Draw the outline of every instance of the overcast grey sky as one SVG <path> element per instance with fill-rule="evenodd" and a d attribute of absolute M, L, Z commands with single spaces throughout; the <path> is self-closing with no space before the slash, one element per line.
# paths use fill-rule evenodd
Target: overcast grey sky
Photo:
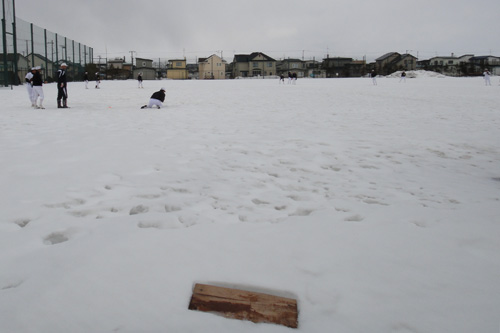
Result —
<path fill-rule="evenodd" d="M 31 23 L 94 48 L 94 56 L 123 57 L 130 59 L 130 51 L 136 51 L 134 57 L 171 59 L 185 56 L 189 62 L 194 62 L 197 57 L 207 57 L 221 50 L 225 60 L 232 61 L 233 54 L 263 52 L 276 59 L 287 58 L 323 59 L 328 53 L 332 57 L 343 56 L 371 61 L 387 52 L 411 53 L 421 59 L 427 59 L 436 55 L 465 54 L 486 55 L 490 54 L 500 56 L 500 0 L 494 0 L 411 0 L 309 0 L 305 1 L 285 0 L 255 0 L 251 1 L 229 0 L 185 0 L 181 1 L 159 0 L 50 0 L 38 1 L 16 0 L 16 16 Z"/>

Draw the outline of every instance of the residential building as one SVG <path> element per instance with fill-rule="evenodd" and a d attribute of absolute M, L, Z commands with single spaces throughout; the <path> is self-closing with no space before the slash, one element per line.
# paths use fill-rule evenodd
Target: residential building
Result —
<path fill-rule="evenodd" d="M 233 63 L 233 68 L 232 75 L 234 78 L 239 77 L 256 77 L 271 76 L 276 75 L 276 60 L 268 56 L 261 52 L 255 52 L 249 55 L 245 54 L 239 54 L 234 56 Z"/>
<path fill-rule="evenodd" d="M 132 73 L 133 78 L 135 79 L 138 77 L 139 73 L 142 73 L 142 76 L 143 80 L 155 80 L 157 77 L 156 69 L 153 66 L 153 60 L 149 59 L 139 58 L 135 58 L 136 65 Z"/>
<path fill-rule="evenodd" d="M 34 54 L 30 54 L 25 58 L 27 58 L 29 63 L 28 65 L 30 68 L 39 66 L 42 68 L 43 72 L 44 79 L 48 81 L 48 82 L 52 82 L 53 78 L 54 78 L 55 74 L 59 68 L 59 65 L 46 58 L 46 57 L 36 53 Z"/>
<path fill-rule="evenodd" d="M 408 53 L 402 55 L 396 52 L 390 52 L 376 59 L 376 73 L 383 75 L 387 75 L 397 71 L 404 70 L 408 71 L 416 69 L 417 62 L 417 58 L 412 55 Z"/>
<path fill-rule="evenodd" d="M 469 59 L 474 56 L 470 54 L 457 57 L 453 54 L 450 56 L 437 56 L 429 59 L 421 64 L 423 65 L 423 69 L 437 72 L 445 74 L 445 75 L 454 76 L 468 75 L 469 72 L 471 72 L 469 61 Z"/>
<path fill-rule="evenodd" d="M 364 75 L 366 71 L 366 63 L 363 59 L 363 61 L 354 60 L 353 58 L 339 57 L 331 58 L 329 57 L 324 59 L 323 60 L 322 68 L 326 71 L 326 77 L 330 78 L 337 77 L 360 77 Z"/>
<path fill-rule="evenodd" d="M 500 57 L 488 55 L 489 56 L 478 56 L 472 57 L 468 60 L 471 66 L 474 74 L 479 74 L 483 73 L 486 68 L 494 75 L 500 75 Z"/>
<path fill-rule="evenodd" d="M 29 59 L 18 53 L 15 57 L 14 53 L 8 53 L 7 56 L 8 80 L 8 82 L 16 85 L 25 83 L 24 77 L 31 68 Z M 14 74 L 16 67 L 17 69 L 17 75 Z M 3 75 L 3 70 L 1 72 Z"/>
<path fill-rule="evenodd" d="M 107 68 L 110 69 L 123 69 L 123 65 L 125 61 L 125 59 L 123 58 L 116 58 L 107 61 Z"/>
<path fill-rule="evenodd" d="M 316 78 L 326 78 L 326 70 L 322 68 L 322 63 L 313 59 L 314 60 L 306 60 L 305 63 L 305 68 L 306 66 L 305 73 L 305 77 Z"/>
<path fill-rule="evenodd" d="M 287 58 L 289 59 L 284 59 L 277 62 L 277 74 L 279 75 L 283 74 L 286 78 L 289 72 L 297 74 L 297 78 L 302 78 L 306 76 L 306 65 L 305 61 L 299 59 L 295 59 Z"/>
<path fill-rule="evenodd" d="M 189 78 L 188 77 L 188 73 L 186 63 L 186 59 L 172 59 L 168 61 L 167 76 L 167 78 L 172 79 L 180 80 Z"/>
<path fill-rule="evenodd" d="M 198 65 L 199 80 L 208 79 L 226 79 L 226 68 L 227 62 L 219 57 L 219 56 L 214 54 L 207 58 L 199 58 Z"/>

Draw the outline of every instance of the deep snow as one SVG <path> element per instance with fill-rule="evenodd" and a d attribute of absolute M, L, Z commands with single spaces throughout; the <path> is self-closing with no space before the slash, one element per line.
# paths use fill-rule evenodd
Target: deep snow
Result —
<path fill-rule="evenodd" d="M 500 325 L 500 88 L 496 77 L 491 87 L 485 87 L 481 78 L 452 78 L 421 73 L 401 84 L 398 78 L 379 78 L 377 87 L 368 79 L 302 79 L 295 85 L 280 85 L 277 80 L 187 81 L 144 81 L 145 89 L 138 89 L 135 81 L 103 81 L 100 89 L 84 89 L 84 83 L 69 83 L 70 109 L 55 109 L 56 85 L 44 85 L 46 110 L 33 110 L 24 87 L 1 88 L 0 135 L 1 176 L 0 265 L 0 332 L 291 332 L 285 327 L 234 320 L 187 309 L 194 283 L 212 283 L 296 298 L 299 303 L 299 332 L 497 332 Z M 139 109 L 160 86 L 168 90 L 165 109 Z"/>

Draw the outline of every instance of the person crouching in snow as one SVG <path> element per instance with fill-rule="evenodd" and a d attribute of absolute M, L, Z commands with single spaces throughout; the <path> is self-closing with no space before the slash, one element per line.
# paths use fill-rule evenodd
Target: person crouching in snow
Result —
<path fill-rule="evenodd" d="M 140 108 L 142 109 L 147 108 L 151 108 L 154 106 L 155 106 L 159 109 L 163 106 L 162 102 L 163 103 L 165 99 L 165 88 L 161 88 L 160 90 L 154 93 L 153 94 L 150 99 L 148 105 L 145 105 Z"/>

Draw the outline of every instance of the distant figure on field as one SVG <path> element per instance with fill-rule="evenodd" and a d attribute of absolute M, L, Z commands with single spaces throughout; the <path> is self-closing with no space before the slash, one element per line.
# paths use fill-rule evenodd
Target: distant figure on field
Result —
<path fill-rule="evenodd" d="M 101 73 L 97 72 L 95 74 L 96 85 L 95 88 L 98 89 L 100 89 L 99 85 L 100 83 L 100 74 Z"/>
<path fill-rule="evenodd" d="M 36 71 L 34 67 L 32 67 L 30 72 L 27 73 L 25 77 L 26 85 L 29 98 L 32 104 L 32 107 L 36 106 L 35 105 L 33 101 L 33 94 L 32 81 L 31 83 L 34 74 Z"/>
<path fill-rule="evenodd" d="M 32 81 L 31 81 L 33 85 L 33 93 L 32 91 L 33 101 L 34 107 L 40 109 L 45 109 L 43 106 L 44 95 L 42 85 L 43 87 L 43 80 L 41 74 L 41 68 L 42 67 L 39 66 L 35 67 L 36 71 L 33 75 Z M 39 98 L 39 105 L 37 105 L 37 101 Z"/>
<path fill-rule="evenodd" d="M 153 94 L 150 99 L 148 105 L 145 105 L 140 108 L 142 109 L 147 108 L 151 108 L 154 106 L 155 106 L 159 109 L 163 106 L 162 102 L 163 103 L 165 99 L 165 88 L 161 88 L 160 90 L 154 93 Z"/>
<path fill-rule="evenodd" d="M 67 103 L 68 94 L 67 89 L 67 79 L 66 74 L 67 64 L 63 62 L 60 66 L 60 68 L 57 72 L 57 83 L 58 91 L 57 100 L 58 108 L 68 108 Z M 62 105 L 61 103 L 62 100 Z"/>
<path fill-rule="evenodd" d="M 290 72 L 288 72 L 288 84 L 290 84 L 292 80 L 292 73 Z"/>
<path fill-rule="evenodd" d="M 138 80 L 138 88 L 143 88 L 143 82 L 142 73 L 139 73 L 137 80 Z"/>
<path fill-rule="evenodd" d="M 404 81 L 402 82 L 406 83 L 406 74 L 404 70 L 401 74 L 401 77 L 399 82 Z"/>
<path fill-rule="evenodd" d="M 284 75 L 282 74 L 280 74 L 280 79 L 279 83 L 281 84 L 282 82 L 284 85 Z"/>
<path fill-rule="evenodd" d="M 88 83 L 89 81 L 88 72 L 85 72 L 84 75 L 85 89 L 88 89 Z"/>
<path fill-rule="evenodd" d="M 297 78 L 297 74 L 295 71 L 292 75 L 292 83 L 295 84 L 296 84 Z"/>
<path fill-rule="evenodd" d="M 485 69 L 484 73 L 483 71 L 483 76 L 485 81 L 485 85 L 488 86 L 488 85 L 491 86 L 491 82 L 490 79 L 491 73 L 487 70 L 489 69 Z"/>
<path fill-rule="evenodd" d="M 373 85 L 377 85 L 377 83 L 376 78 L 377 74 L 373 69 L 370 75 L 370 76 L 372 79 Z"/>

